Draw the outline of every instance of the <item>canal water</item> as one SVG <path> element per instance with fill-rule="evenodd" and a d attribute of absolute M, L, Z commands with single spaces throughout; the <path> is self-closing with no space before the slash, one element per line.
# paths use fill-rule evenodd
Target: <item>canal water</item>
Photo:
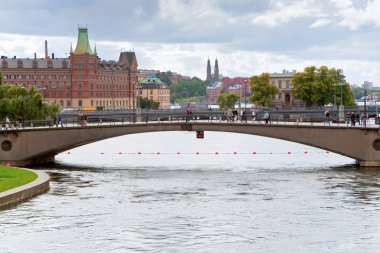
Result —
<path fill-rule="evenodd" d="M 326 151 L 275 139 L 230 133 L 205 132 L 205 139 L 195 139 L 195 132 L 165 132 L 130 135 L 111 139 L 70 150 L 57 156 L 57 164 L 47 167 L 38 167 L 51 175 L 51 188 L 49 192 L 17 206 L 0 212 L 0 252 L 346 252 L 378 252 L 380 247 L 380 172 L 375 170 L 359 170 L 354 167 L 354 160 Z"/>

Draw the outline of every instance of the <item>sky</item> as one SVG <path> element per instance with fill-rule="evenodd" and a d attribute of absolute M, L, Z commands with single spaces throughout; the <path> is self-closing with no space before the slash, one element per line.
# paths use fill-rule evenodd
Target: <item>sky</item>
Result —
<path fill-rule="evenodd" d="M 366 81 L 371 81 L 376 86 L 380 86 L 380 49 L 378 41 L 380 32 L 380 0 L 64 0 L 9 0 L 1 2 L 0 28 L 0 55 L 22 58 L 32 58 L 35 51 L 39 57 L 44 57 L 44 41 L 48 40 L 49 54 L 54 53 L 56 58 L 67 57 L 72 43 L 74 50 L 77 41 L 78 27 L 87 27 L 92 48 L 96 45 L 98 56 L 104 60 L 117 60 L 121 50 L 135 51 L 140 69 L 155 69 L 174 72 L 193 77 L 206 78 L 206 64 L 209 57 L 213 69 L 215 59 L 218 59 L 220 72 L 223 76 L 234 77 L 248 77 L 266 72 L 301 71 L 306 67 L 313 65 L 318 67 L 324 65 L 330 68 L 342 69 L 347 81 L 352 84 L 361 85 Z"/>

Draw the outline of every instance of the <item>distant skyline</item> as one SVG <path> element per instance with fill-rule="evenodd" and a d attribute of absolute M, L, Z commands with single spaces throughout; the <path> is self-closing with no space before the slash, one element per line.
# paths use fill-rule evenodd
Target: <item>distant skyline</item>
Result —
<path fill-rule="evenodd" d="M 360 85 L 367 81 L 373 82 L 374 86 L 380 86 L 380 48 L 377 41 L 380 30 L 380 0 L 191 0 L 69 0 L 63 1 L 41 0 L 9 0 L 2 3 L 2 15 L 0 15 L 0 55 L 11 57 L 16 56 L 20 58 L 33 57 L 35 51 L 39 57 L 44 57 L 44 41 L 48 40 L 50 56 L 54 52 L 56 57 L 68 57 L 71 42 L 75 50 L 78 26 L 88 26 L 91 48 L 96 44 L 99 58 L 116 61 L 121 50 L 135 51 L 140 69 L 158 69 L 162 71 L 170 70 L 185 75 L 206 79 L 207 58 L 212 62 L 218 57 L 220 74 L 231 77 L 256 75 L 265 72 L 280 72 L 284 69 L 301 71 L 307 66 L 313 65 L 318 66 L 325 65 L 331 68 L 343 69 L 347 81 L 353 84 Z"/>

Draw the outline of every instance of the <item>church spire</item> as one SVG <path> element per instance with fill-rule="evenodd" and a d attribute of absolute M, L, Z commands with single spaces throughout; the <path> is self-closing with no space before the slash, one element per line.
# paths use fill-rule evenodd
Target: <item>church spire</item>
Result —
<path fill-rule="evenodd" d="M 216 57 L 215 61 L 214 70 L 214 81 L 219 81 L 219 71 L 218 60 Z"/>
<path fill-rule="evenodd" d="M 209 60 L 208 58 L 207 65 L 207 76 L 206 80 L 208 81 L 212 81 L 211 70 L 210 58 Z"/>

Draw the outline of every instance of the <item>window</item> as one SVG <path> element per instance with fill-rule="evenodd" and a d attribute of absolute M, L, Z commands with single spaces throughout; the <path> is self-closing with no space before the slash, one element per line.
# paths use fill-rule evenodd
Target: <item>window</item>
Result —
<path fill-rule="evenodd" d="M 62 62 L 62 68 L 67 68 L 68 66 L 67 61 L 64 59 Z"/>
<path fill-rule="evenodd" d="M 49 59 L 47 63 L 47 67 L 50 68 L 52 68 L 52 61 Z M 49 78 L 50 80 L 50 75 Z"/>
<path fill-rule="evenodd" d="M 17 62 L 17 68 L 23 68 L 23 63 L 21 59 L 20 58 Z"/>
<path fill-rule="evenodd" d="M 81 107 L 82 107 L 82 100 L 79 100 L 78 102 L 78 106 Z"/>
<path fill-rule="evenodd" d="M 288 79 L 286 82 L 286 88 L 289 89 L 290 87 L 290 81 Z"/>
<path fill-rule="evenodd" d="M 2 62 L 2 68 L 7 68 L 8 67 L 8 63 L 7 60 L 4 59 Z"/>
<path fill-rule="evenodd" d="M 278 88 L 280 88 L 281 90 L 282 86 L 282 80 L 279 80 L 278 83 Z"/>
<path fill-rule="evenodd" d="M 56 89 L 56 85 L 57 86 L 55 82 L 53 82 L 52 85 L 52 89 Z"/>

